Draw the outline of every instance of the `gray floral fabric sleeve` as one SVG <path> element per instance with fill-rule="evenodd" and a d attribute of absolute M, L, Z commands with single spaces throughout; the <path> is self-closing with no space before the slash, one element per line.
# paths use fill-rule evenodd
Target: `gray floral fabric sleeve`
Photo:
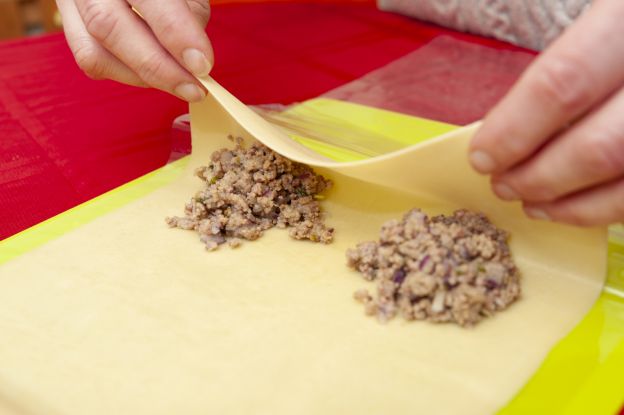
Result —
<path fill-rule="evenodd" d="M 458 30 L 489 36 L 535 50 L 542 50 L 552 41 L 584 11 L 589 7 L 591 0 L 377 0 L 380 9 L 406 15 Z"/>

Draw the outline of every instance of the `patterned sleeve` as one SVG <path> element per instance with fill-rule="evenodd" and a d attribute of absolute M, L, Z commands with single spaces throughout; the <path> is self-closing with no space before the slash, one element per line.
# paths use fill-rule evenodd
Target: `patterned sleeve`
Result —
<path fill-rule="evenodd" d="M 431 22 L 458 30 L 489 36 L 535 50 L 542 50 L 552 41 L 584 11 L 589 7 L 592 0 L 427 0 L 377 0 L 380 9 L 402 14 Z"/>

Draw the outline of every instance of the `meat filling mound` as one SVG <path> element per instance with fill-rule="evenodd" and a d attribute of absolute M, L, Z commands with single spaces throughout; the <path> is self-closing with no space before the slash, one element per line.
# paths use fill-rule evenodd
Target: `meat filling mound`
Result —
<path fill-rule="evenodd" d="M 400 220 L 392 220 L 382 225 L 379 241 L 363 242 L 347 252 L 348 265 L 361 273 L 364 278 L 376 282 L 376 294 L 372 295 L 365 289 L 354 292 L 354 298 L 364 304 L 366 314 L 376 316 L 383 322 L 393 318 L 398 314 L 407 320 L 426 320 L 437 323 L 450 322 L 465 326 L 473 326 L 484 318 L 506 308 L 520 296 L 520 274 L 512 259 L 508 244 L 508 234 L 494 226 L 485 215 L 460 209 L 449 216 L 440 215 L 431 218 L 417 208 L 409 212 Z"/>
<path fill-rule="evenodd" d="M 291 238 L 329 244 L 333 238 L 334 229 L 325 225 L 320 203 L 320 194 L 331 186 L 332 182 L 315 173 L 310 167 L 288 160 L 258 142 L 245 149 L 239 138 L 234 149 L 221 149 L 212 154 L 210 165 L 198 168 L 195 173 L 204 183 L 202 189 L 185 205 L 184 216 L 166 218 L 167 224 L 171 227 L 196 231 L 208 250 L 214 250 L 226 242 L 232 247 L 239 246 L 243 240 L 256 240 L 267 230 L 273 227 L 288 228 Z"/>

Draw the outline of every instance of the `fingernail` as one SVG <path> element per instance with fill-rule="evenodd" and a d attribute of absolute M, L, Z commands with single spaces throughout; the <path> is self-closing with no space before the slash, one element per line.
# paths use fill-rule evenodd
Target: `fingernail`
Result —
<path fill-rule="evenodd" d="M 471 163 L 475 169 L 482 173 L 489 173 L 493 171 L 496 166 L 494 161 L 490 155 L 482 151 L 478 150 L 470 153 L 469 158 Z"/>
<path fill-rule="evenodd" d="M 196 102 L 200 101 L 204 99 L 206 95 L 204 91 L 196 85 L 191 83 L 184 83 L 175 88 L 175 93 L 180 97 L 188 102 Z"/>
<path fill-rule="evenodd" d="M 200 51 L 196 49 L 185 49 L 182 55 L 183 59 L 188 70 L 192 72 L 195 76 L 200 77 L 206 77 L 210 72 L 212 66 L 204 54 Z"/>
<path fill-rule="evenodd" d="M 544 211 L 540 209 L 536 208 L 525 207 L 524 210 L 526 214 L 530 217 L 534 219 L 546 221 L 551 221 L 551 219 L 549 215 Z"/>
<path fill-rule="evenodd" d="M 493 186 L 494 191 L 498 196 L 504 200 L 510 201 L 519 199 L 518 195 L 516 193 L 512 188 L 505 184 L 501 183 L 498 183 Z"/>

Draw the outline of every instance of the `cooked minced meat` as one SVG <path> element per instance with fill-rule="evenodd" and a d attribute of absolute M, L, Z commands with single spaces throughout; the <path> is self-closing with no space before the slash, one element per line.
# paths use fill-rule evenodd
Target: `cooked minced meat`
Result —
<path fill-rule="evenodd" d="M 354 292 L 354 298 L 364 304 L 366 314 L 375 315 L 382 321 L 387 321 L 399 313 L 405 320 L 428 320 L 434 322 L 453 322 L 463 326 L 472 326 L 497 311 L 505 309 L 520 296 L 520 276 L 507 244 L 508 234 L 494 226 L 485 215 L 460 209 L 450 216 L 441 215 L 430 218 L 417 208 L 407 213 L 401 221 L 391 220 L 382 226 L 379 242 L 364 242 L 347 252 L 348 265 L 360 272 L 365 279 L 376 281 L 377 295 L 372 295 L 365 289 Z"/>
<path fill-rule="evenodd" d="M 212 154 L 210 166 L 196 169 L 196 174 L 204 183 L 203 188 L 186 204 L 184 217 L 167 217 L 168 226 L 197 231 L 208 250 L 214 250 L 225 243 L 232 247 L 240 245 L 242 240 L 254 240 L 262 236 L 264 231 L 273 227 L 290 228 L 290 236 L 295 239 L 307 239 L 315 242 L 330 243 L 333 238 L 334 229 L 323 224 L 323 214 L 318 200 L 319 194 L 331 186 L 331 182 L 320 175 L 314 173 L 310 167 L 288 160 L 258 142 L 246 149 L 239 138 L 234 149 L 221 149 Z"/>

